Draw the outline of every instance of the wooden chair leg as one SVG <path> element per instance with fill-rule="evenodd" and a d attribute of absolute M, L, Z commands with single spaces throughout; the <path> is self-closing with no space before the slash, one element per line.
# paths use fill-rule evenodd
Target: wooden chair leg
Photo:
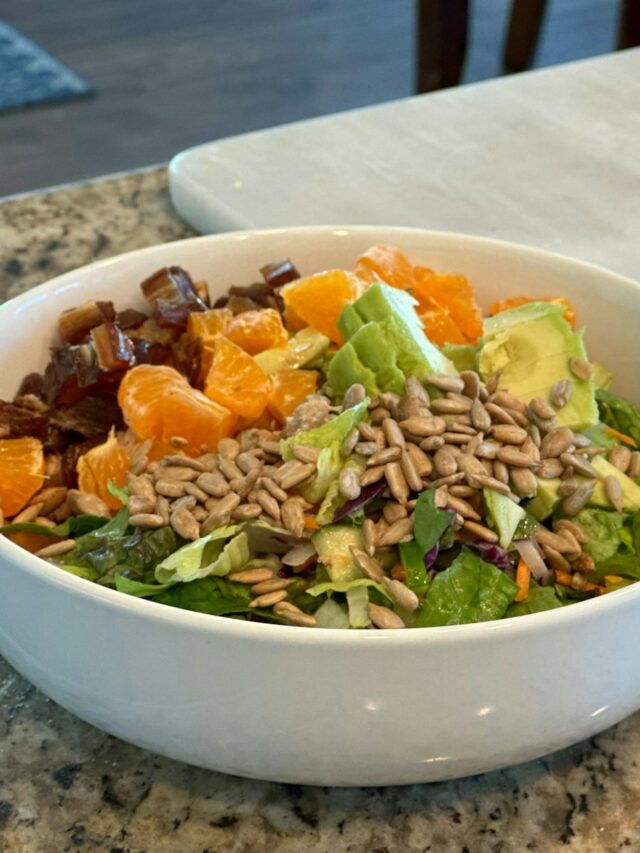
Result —
<path fill-rule="evenodd" d="M 457 85 L 459 83 L 466 54 L 468 31 L 469 0 L 417 0 L 416 13 L 417 20 L 416 33 L 416 91 L 422 93 Z"/>
<path fill-rule="evenodd" d="M 536 47 L 545 10 L 548 0 L 513 0 L 503 60 L 505 73 L 510 73 L 524 71 L 530 66 Z"/>
<path fill-rule="evenodd" d="M 620 14 L 617 49 L 623 49 L 640 46 L 640 3 L 636 0 L 622 0 Z"/>

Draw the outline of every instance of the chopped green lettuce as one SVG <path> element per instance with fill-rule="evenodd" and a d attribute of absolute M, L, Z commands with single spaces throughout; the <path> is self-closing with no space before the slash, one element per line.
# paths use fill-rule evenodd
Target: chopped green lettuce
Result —
<path fill-rule="evenodd" d="M 157 563 L 167 557 L 178 548 L 181 541 L 170 526 L 154 530 L 133 529 L 128 527 L 123 536 L 103 539 L 96 547 L 94 542 L 90 541 L 91 550 L 84 551 L 78 546 L 62 558 L 58 564 L 66 570 L 76 572 L 83 567 L 97 573 L 97 579 L 102 585 L 114 586 L 116 573 L 134 580 L 146 583 L 153 579 L 153 569 Z"/>
<path fill-rule="evenodd" d="M 414 539 L 412 541 L 400 544 L 398 548 L 402 565 L 406 575 L 405 582 L 408 587 L 420 597 L 423 597 L 426 592 L 429 585 L 429 579 L 423 558 L 425 553 L 420 545 Z"/>
<path fill-rule="evenodd" d="M 121 488 L 111 480 L 108 480 L 107 485 L 107 490 L 110 495 L 119 500 L 122 506 L 127 506 L 129 501 L 129 493 L 127 489 Z"/>
<path fill-rule="evenodd" d="M 602 422 L 633 439 L 640 449 L 640 408 L 631 403 L 621 396 L 610 391 L 601 388 L 596 391 L 596 397 Z"/>
<path fill-rule="evenodd" d="M 299 445 L 321 448 L 317 463 L 317 474 L 310 483 L 301 490 L 304 497 L 312 503 L 323 500 L 331 485 L 338 477 L 343 464 L 341 446 L 344 439 L 366 416 L 368 403 L 364 401 L 318 427 L 297 434 L 281 441 L 280 446 L 282 455 L 286 462 L 295 458 L 290 446 Z"/>
<path fill-rule="evenodd" d="M 340 492 L 339 485 L 339 478 L 335 478 L 331 483 L 325 495 L 321 505 L 316 515 L 316 520 L 320 526 L 331 524 L 333 520 L 336 510 L 340 508 L 346 501 Z M 366 469 L 366 462 L 362 456 L 353 455 L 345 461 L 343 468 L 353 468 L 360 476 Z"/>
<path fill-rule="evenodd" d="M 231 525 L 218 528 L 205 536 L 181 547 L 157 565 L 155 569 L 155 579 L 160 584 L 179 582 L 191 582 L 211 575 L 222 576 L 241 569 L 251 559 L 247 533 L 241 530 L 242 525 Z"/>
<path fill-rule="evenodd" d="M 349 618 L 346 606 L 338 603 L 331 598 L 327 598 L 315 612 L 316 625 L 320 628 L 337 629 L 349 629 Z"/>
<path fill-rule="evenodd" d="M 424 605 L 416 621 L 416 627 L 427 627 L 462 624 L 487 621 L 502 618 L 518 591 L 518 586 L 505 574 L 492 564 L 484 562 L 479 556 L 464 547 L 459 555 L 449 567 L 434 578 L 428 589 Z"/>
<path fill-rule="evenodd" d="M 447 511 L 436 508 L 435 503 L 435 488 L 430 488 L 420 494 L 416 504 L 414 533 L 415 539 L 422 550 L 423 555 L 432 549 L 450 525 L 452 516 Z"/>
<path fill-rule="evenodd" d="M 163 585 L 138 581 L 116 573 L 115 576 L 115 588 L 120 592 L 141 598 L 154 596 L 163 593 L 174 585 L 171 583 Z"/>
<path fill-rule="evenodd" d="M 361 628 L 366 628 L 370 625 L 370 621 L 368 610 L 369 597 L 367 587 L 361 586 L 356 586 L 347 590 L 346 594 L 350 628 L 351 627 L 356 629 Z"/>
<path fill-rule="evenodd" d="M 379 583 L 369 578 L 358 578 L 353 580 L 333 582 L 335 581 L 322 582 L 306 589 L 307 594 L 316 597 L 323 594 L 340 593 L 346 593 L 350 590 L 358 588 L 371 588 L 375 589 L 389 601 L 390 597 L 383 586 Z"/>
<path fill-rule="evenodd" d="M 513 602 L 506 611 L 505 617 L 515 617 L 562 607 L 562 603 L 557 596 L 554 587 L 550 586 L 545 587 L 539 586 L 536 582 L 532 580 L 527 598 L 523 601 L 519 602 Z"/>
<path fill-rule="evenodd" d="M 248 607 L 249 603 L 253 596 L 248 586 L 230 581 L 217 577 L 205 577 L 186 584 L 176 584 L 169 589 L 155 596 L 152 600 L 165 604 L 183 609 L 205 613 L 212 615 L 236 615 L 257 612 L 262 615 L 262 611 L 257 611 Z"/>
<path fill-rule="evenodd" d="M 582 510 L 576 515 L 574 520 L 581 528 L 587 539 L 583 546 L 583 550 L 592 557 L 597 565 L 608 560 L 618 552 L 622 543 L 622 530 L 624 522 L 624 517 L 616 512 L 599 509 L 586 508 Z"/>
<path fill-rule="evenodd" d="M 74 538 L 98 529 L 106 525 L 107 521 L 104 517 L 89 515 L 71 516 L 63 523 L 50 527 L 32 522 L 8 523 L 0 526 L 0 534 L 23 532 L 52 537 Z"/>

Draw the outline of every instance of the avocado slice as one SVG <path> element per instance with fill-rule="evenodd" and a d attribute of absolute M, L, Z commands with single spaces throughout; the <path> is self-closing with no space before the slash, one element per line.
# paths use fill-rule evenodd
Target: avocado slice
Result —
<path fill-rule="evenodd" d="M 456 344 L 446 344 L 441 348 L 443 353 L 454 365 L 456 369 L 460 372 L 467 370 L 477 371 L 477 366 L 478 348 L 470 345 Z"/>
<path fill-rule="evenodd" d="M 316 330 L 308 327 L 298 332 L 290 339 L 285 347 L 268 349 L 255 355 L 254 359 L 267 375 L 272 375 L 283 369 L 299 368 L 313 361 L 325 352 L 330 343 L 329 338 Z"/>
<path fill-rule="evenodd" d="M 373 397 L 380 392 L 375 373 L 363 364 L 351 342 L 346 342 L 331 359 L 327 371 L 327 380 L 332 389 L 339 395 L 343 395 L 351 385 L 358 383 L 363 385 L 368 396 Z"/>
<path fill-rule="evenodd" d="M 337 325 L 346 342 L 334 356 L 329 371 L 329 383 L 337 394 L 341 394 L 355 381 L 361 382 L 370 393 L 375 393 L 370 376 L 364 372 L 361 377 L 353 377 L 357 364 L 354 353 L 361 364 L 374 374 L 377 390 L 403 393 L 406 380 L 411 374 L 423 378 L 432 372 L 456 374 L 456 368 L 426 336 L 414 307 L 417 303 L 407 292 L 383 284 L 373 284 L 353 303 L 342 309 Z"/>
<path fill-rule="evenodd" d="M 332 582 L 348 581 L 363 577 L 363 574 L 357 565 L 350 551 L 351 546 L 362 550 L 364 546 L 363 536 L 360 528 L 344 525 L 329 525 L 320 529 L 313 535 L 312 540 L 318 554 L 320 562 L 324 565 Z"/>
<path fill-rule="evenodd" d="M 623 509 L 629 511 L 640 510 L 640 486 L 600 455 L 591 459 L 591 465 L 598 473 L 600 477 L 596 484 L 588 505 L 605 509 L 611 509 L 611 505 L 606 496 L 603 481 L 608 476 L 614 476 L 621 485 L 623 496 Z M 551 514 L 562 499 L 558 496 L 557 491 L 561 481 L 557 479 L 544 480 L 539 478 L 537 496 L 527 505 L 527 511 L 541 522 Z M 589 482 L 586 478 L 577 477 L 577 480 L 582 483 Z"/>
<path fill-rule="evenodd" d="M 485 380 L 496 371 L 500 371 L 499 388 L 507 389 L 520 398 L 527 401 L 537 396 L 548 399 L 551 388 L 558 380 L 567 379 L 573 383 L 573 395 L 567 405 L 557 411 L 556 419 L 559 424 L 578 430 L 598 422 L 598 412 L 593 381 L 577 379 L 569 370 L 569 360 L 572 356 L 586 361 L 587 357 L 583 341 L 583 332 L 574 332 L 563 317 L 564 306 L 547 303 L 529 303 L 516 308 L 502 312 L 485 320 L 483 326 L 483 345 L 479 355 L 479 370 Z"/>
<path fill-rule="evenodd" d="M 506 549 L 510 546 L 514 535 L 520 523 L 526 515 L 525 510 L 506 496 L 492 489 L 484 488 L 483 493 L 488 516 L 499 535 L 499 544 Z"/>

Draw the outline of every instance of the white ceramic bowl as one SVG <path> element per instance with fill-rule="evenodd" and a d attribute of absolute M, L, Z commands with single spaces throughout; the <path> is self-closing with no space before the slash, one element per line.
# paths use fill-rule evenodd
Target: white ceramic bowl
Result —
<path fill-rule="evenodd" d="M 560 610 L 485 624 L 411 630 L 346 632 L 247 623 L 174 609 L 123 595 L 62 572 L 0 537 L 0 651 L 21 673 L 63 707 L 114 735 L 173 758 L 234 774 L 293 783 L 336 785 L 378 785 L 415 783 L 473 774 L 538 757 L 598 732 L 640 707 L 640 584 Z M 615 370 L 618 390 L 638 398 L 640 285 L 599 268 L 523 247 L 463 236 L 404 229 L 324 227 L 227 234 L 152 247 L 66 274 L 0 308 L 0 397 L 12 396 L 23 373 L 43 368 L 58 313 L 90 296 L 112 299 L 121 307 L 141 305 L 138 282 L 163 264 L 179 264 L 208 281 L 214 294 L 255 279 L 259 266 L 289 255 L 304 273 L 353 264 L 358 254 L 375 242 L 394 242 L 415 262 L 468 275 L 484 305 L 509 294 L 565 294 L 574 301 L 588 329 L 589 352 Z"/>

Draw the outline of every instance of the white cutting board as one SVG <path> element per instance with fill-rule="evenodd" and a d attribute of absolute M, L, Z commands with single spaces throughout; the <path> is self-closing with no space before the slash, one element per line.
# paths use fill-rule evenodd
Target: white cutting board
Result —
<path fill-rule="evenodd" d="M 170 192 L 178 212 L 201 232 L 308 224 L 367 224 L 410 225 L 496 237 L 550 249 L 607 266 L 635 278 L 640 275 L 640 49 L 413 98 L 208 143 L 178 154 L 170 163 Z"/>

